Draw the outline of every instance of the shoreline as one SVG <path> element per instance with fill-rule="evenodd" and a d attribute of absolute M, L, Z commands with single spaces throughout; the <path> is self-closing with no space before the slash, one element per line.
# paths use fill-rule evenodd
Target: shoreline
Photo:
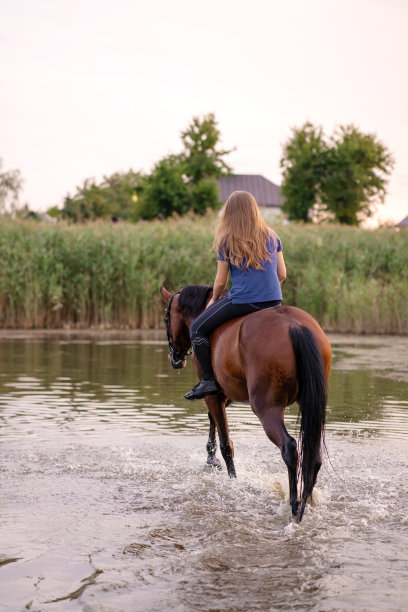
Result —
<path fill-rule="evenodd" d="M 163 340 L 167 343 L 165 328 L 134 329 L 120 328 L 91 328 L 34 328 L 30 329 L 24 328 L 0 328 L 0 340 L 9 339 L 19 339 L 56 338 L 60 337 L 64 338 L 73 337 L 86 338 L 109 337 L 126 340 Z M 338 343 L 346 342 L 357 338 L 364 344 L 372 344 L 382 338 L 407 339 L 407 334 L 372 333 L 358 332 L 330 330 L 323 330 L 331 342 Z"/>
<path fill-rule="evenodd" d="M 51 329 L 45 328 L 37 328 L 29 329 L 21 328 L 17 329 L 9 328 L 0 328 L 0 340 L 9 339 L 16 340 L 20 339 L 24 340 L 29 339 L 66 338 L 73 337 L 84 338 L 111 337 L 116 339 L 127 340 L 159 340 L 163 339 L 167 343 L 165 327 L 158 329 L 137 329 L 115 328 L 55 328 Z"/>

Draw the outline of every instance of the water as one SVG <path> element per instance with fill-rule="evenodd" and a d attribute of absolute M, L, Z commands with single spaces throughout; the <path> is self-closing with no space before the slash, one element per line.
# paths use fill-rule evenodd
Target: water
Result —
<path fill-rule="evenodd" d="M 237 481 L 228 480 L 225 468 L 219 473 L 204 469 L 208 421 L 203 402 L 188 403 L 182 396 L 196 381 L 191 363 L 182 373 L 171 370 L 162 333 L 54 334 L 2 332 L 0 339 L 1 510 L 0 517 L 0 610 L 64 611 L 263 610 L 408 610 L 405 593 L 408 575 L 408 407 L 407 338 L 331 336 L 335 358 L 330 383 L 327 434 L 329 456 L 319 475 L 314 507 L 308 507 L 301 525 L 292 524 L 287 498 L 287 474 L 278 450 L 270 444 L 248 406 L 233 406 L 228 411 L 236 455 Z M 287 411 L 288 430 L 296 432 L 296 406 Z"/>

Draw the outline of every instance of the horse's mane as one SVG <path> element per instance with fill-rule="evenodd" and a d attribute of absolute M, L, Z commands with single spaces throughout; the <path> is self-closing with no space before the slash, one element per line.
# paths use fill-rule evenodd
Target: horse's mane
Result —
<path fill-rule="evenodd" d="M 189 318 L 196 318 L 204 309 L 209 293 L 213 288 L 208 285 L 188 285 L 181 290 L 178 302 L 178 307 L 182 315 L 183 315 Z"/>

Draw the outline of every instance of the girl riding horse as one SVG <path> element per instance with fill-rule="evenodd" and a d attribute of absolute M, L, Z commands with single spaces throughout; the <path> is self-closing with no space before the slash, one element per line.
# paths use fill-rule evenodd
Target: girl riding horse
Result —
<path fill-rule="evenodd" d="M 218 251 L 218 270 L 214 288 L 206 285 L 190 285 L 173 294 L 161 287 L 160 292 L 167 305 L 165 321 L 169 346 L 169 357 L 172 367 L 178 369 L 185 365 L 185 357 L 193 343 L 195 355 L 193 361 L 197 374 L 203 379 L 193 390 L 194 399 L 204 396 L 210 419 L 210 431 L 207 447 L 209 465 L 217 466 L 215 428 L 219 434 L 220 448 L 230 477 L 235 477 L 234 450 L 229 434 L 226 407 L 233 402 L 248 402 L 260 421 L 268 437 L 279 449 L 288 470 L 289 482 L 289 498 L 293 515 L 301 521 L 307 500 L 311 496 L 321 464 L 321 444 L 323 439 L 327 397 L 327 383 L 331 362 L 331 345 L 316 320 L 303 310 L 290 306 L 281 306 L 280 282 L 285 276 L 285 268 L 279 239 L 259 218 L 255 200 L 250 194 L 239 192 L 230 197 L 216 233 L 215 241 Z M 299 455 L 296 440 L 287 432 L 284 422 L 285 407 L 298 401 L 300 416 Z M 232 289 L 227 296 L 222 297 L 230 269 L 232 278 Z M 300 479 L 300 501 L 297 492 L 298 462 Z M 237 219 L 231 220 L 231 209 L 237 211 Z M 248 238 L 248 218 L 253 220 Z"/>
<path fill-rule="evenodd" d="M 287 278 L 281 243 L 278 237 L 267 225 L 261 215 L 256 201 L 253 195 L 244 191 L 235 191 L 228 197 L 217 228 L 214 241 L 218 261 L 212 296 L 205 309 L 193 322 L 190 328 L 191 344 L 202 371 L 202 380 L 184 396 L 189 400 L 201 399 L 208 395 L 218 393 L 220 388 L 215 378 L 211 363 L 210 344 L 208 338 L 215 328 L 230 319 L 268 308 L 280 305 L 282 300 L 281 283 Z M 223 295 L 230 272 L 232 287 L 228 295 Z"/>

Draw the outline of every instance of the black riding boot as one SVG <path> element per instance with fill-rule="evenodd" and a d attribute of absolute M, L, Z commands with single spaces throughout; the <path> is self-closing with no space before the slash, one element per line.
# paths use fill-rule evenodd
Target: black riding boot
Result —
<path fill-rule="evenodd" d="M 185 396 L 185 398 L 190 400 L 201 399 L 208 395 L 215 394 L 221 391 L 221 389 L 215 379 L 211 363 L 210 343 L 206 337 L 197 337 L 192 340 L 192 343 L 194 353 L 199 363 L 203 376 L 202 380 L 190 391 Z"/>

